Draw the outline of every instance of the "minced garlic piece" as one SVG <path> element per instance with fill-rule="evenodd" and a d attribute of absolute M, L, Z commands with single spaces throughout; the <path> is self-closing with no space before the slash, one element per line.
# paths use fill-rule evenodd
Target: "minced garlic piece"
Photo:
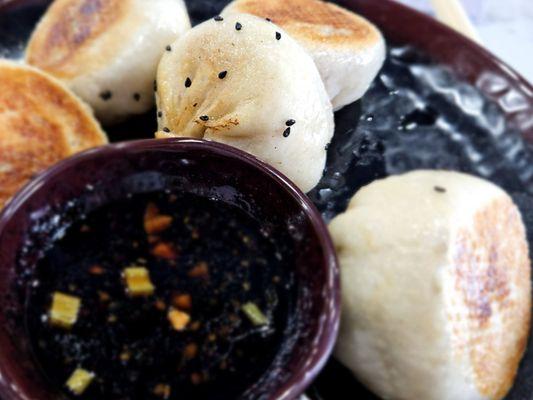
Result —
<path fill-rule="evenodd" d="M 184 330 L 189 323 L 191 319 L 190 315 L 177 309 L 171 308 L 169 312 L 168 313 L 168 318 L 171 324 L 175 330 L 180 331 Z"/>
<path fill-rule="evenodd" d="M 144 227 L 147 234 L 151 235 L 160 233 L 168 229 L 171 225 L 173 221 L 172 217 L 168 215 L 159 214 L 159 210 L 154 203 L 149 203 L 146 210 L 144 217 Z"/>
<path fill-rule="evenodd" d="M 162 384 L 160 383 L 155 386 L 153 391 L 154 395 L 158 396 L 164 399 L 166 399 L 170 398 L 171 392 L 171 386 L 167 384 Z"/>
<path fill-rule="evenodd" d="M 77 368 L 72 374 L 66 383 L 66 385 L 71 392 L 76 395 L 82 395 L 91 383 L 95 377 L 95 374 L 81 368 Z"/>
<path fill-rule="evenodd" d="M 173 219 L 171 216 L 165 215 L 159 215 L 146 220 L 145 220 L 144 224 L 145 230 L 147 234 L 157 234 L 162 232 L 168 229 L 172 225 Z"/>
<path fill-rule="evenodd" d="M 52 304 L 49 315 L 51 324 L 60 327 L 67 329 L 71 328 L 76 323 L 81 305 L 81 299 L 77 297 L 59 292 L 55 292 L 53 295 Z"/>
<path fill-rule="evenodd" d="M 191 295 L 187 294 L 181 294 L 173 296 L 172 300 L 172 304 L 177 308 L 183 310 L 190 310 L 192 307 L 192 299 Z"/>
<path fill-rule="evenodd" d="M 156 257 L 169 260 L 173 260 L 177 258 L 177 254 L 175 250 L 171 244 L 164 242 L 163 242 L 156 244 L 156 246 L 152 249 L 151 253 Z"/>
<path fill-rule="evenodd" d="M 148 296 L 154 293 L 155 288 L 150 279 L 149 271 L 143 267 L 129 267 L 124 270 L 124 277 L 126 282 L 128 293 L 132 296 Z"/>
<path fill-rule="evenodd" d="M 188 273 L 188 276 L 192 278 L 204 278 L 208 277 L 209 273 L 208 263 L 204 262 L 200 262 L 194 266 Z"/>

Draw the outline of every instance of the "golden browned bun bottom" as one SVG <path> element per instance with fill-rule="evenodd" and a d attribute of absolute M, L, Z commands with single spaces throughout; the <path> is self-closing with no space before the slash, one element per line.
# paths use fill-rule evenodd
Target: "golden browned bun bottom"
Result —
<path fill-rule="evenodd" d="M 134 115 L 142 114 L 150 110 L 154 104 L 153 83 L 160 58 L 166 51 L 167 46 L 190 29 L 190 22 L 184 0 L 55 0 L 41 19 L 33 33 L 26 50 L 25 58 L 28 64 L 37 67 L 62 81 L 93 109 L 95 115 L 102 124 L 114 124 Z"/>
<path fill-rule="evenodd" d="M 366 19 L 350 11 L 328 2 L 317 0 L 234 0 L 224 9 L 223 14 L 246 13 L 269 19 L 275 24 L 281 27 L 306 49 L 313 59 L 319 71 L 335 111 L 358 100 L 364 95 L 379 72 L 386 57 L 386 46 L 385 41 L 379 29 Z"/>
<path fill-rule="evenodd" d="M 89 108 L 59 82 L 36 69 L 11 62 L 0 60 L 0 209 L 33 176 L 53 164 L 77 152 L 106 143 L 107 139 Z"/>
<path fill-rule="evenodd" d="M 325 45 L 343 47 L 347 49 L 359 49 L 371 46 L 382 40 L 381 35 L 377 29 L 365 19 L 350 11 L 331 3 L 317 0 L 235 0 L 230 6 L 232 12 L 247 13 L 271 19 L 276 24 L 283 28 L 296 39 L 302 41 L 314 42 Z"/>
<path fill-rule="evenodd" d="M 63 79 L 68 79 L 97 69 L 122 47 L 121 37 L 127 37 L 128 24 L 124 21 L 131 0 L 56 0 L 52 4 L 46 14 L 35 30 L 27 47 L 26 56 L 28 63 L 42 69 L 56 77 Z"/>

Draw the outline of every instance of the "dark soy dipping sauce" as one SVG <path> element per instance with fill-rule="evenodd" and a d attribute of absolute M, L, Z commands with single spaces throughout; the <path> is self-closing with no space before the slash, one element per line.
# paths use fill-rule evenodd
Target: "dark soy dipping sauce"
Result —
<path fill-rule="evenodd" d="M 277 235 L 269 235 L 261 230 L 261 224 L 237 207 L 198 196 L 152 193 L 135 195 L 99 208 L 68 228 L 64 236 L 55 243 L 37 264 L 36 279 L 27 307 L 27 324 L 37 362 L 52 383 L 70 397 L 85 399 L 226 399 L 247 398 L 245 393 L 267 370 L 279 351 L 288 322 L 291 297 L 293 291 L 292 278 L 286 267 L 291 256 L 285 240 Z M 82 303 L 77 321 L 70 330 L 52 326 L 49 319 L 52 294 L 57 291 L 79 297 Z M 143 297 L 132 297 L 126 293 L 123 269 L 133 265 L 148 269 L 156 293 Z M 191 295 L 190 322 L 184 331 L 175 331 L 166 314 L 178 294 Z M 142 223 L 149 203 L 156 204 L 161 214 L 172 216 L 172 225 L 156 237 L 147 234 Z M 81 397 L 70 393 L 64 384 L 78 366 L 97 375 Z M 267 325 L 254 325 L 242 309 L 242 305 L 252 301 L 270 321 Z M 157 243 L 171 244 L 176 256 L 165 259 L 151 254 Z M 199 266 L 208 273 L 189 274 Z"/>

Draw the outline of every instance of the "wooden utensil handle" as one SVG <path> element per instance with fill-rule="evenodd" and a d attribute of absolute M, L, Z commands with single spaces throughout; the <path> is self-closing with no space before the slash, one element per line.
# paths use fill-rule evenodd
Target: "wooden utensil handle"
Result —
<path fill-rule="evenodd" d="M 480 43 L 480 38 L 469 17 L 460 1 L 461 0 L 431 0 L 437 16 L 440 20 L 464 35 L 477 42 Z"/>

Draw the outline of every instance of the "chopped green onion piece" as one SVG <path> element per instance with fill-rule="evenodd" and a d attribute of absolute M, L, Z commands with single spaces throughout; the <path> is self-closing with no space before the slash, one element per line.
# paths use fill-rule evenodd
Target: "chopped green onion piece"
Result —
<path fill-rule="evenodd" d="M 66 385 L 72 393 L 79 396 L 83 394 L 87 388 L 91 383 L 95 377 L 95 374 L 81 368 L 77 368 L 72 374 L 66 383 Z"/>
<path fill-rule="evenodd" d="M 242 306 L 242 309 L 253 325 L 257 326 L 268 325 L 269 321 L 267 317 L 258 307 L 255 303 L 249 302 Z"/>

